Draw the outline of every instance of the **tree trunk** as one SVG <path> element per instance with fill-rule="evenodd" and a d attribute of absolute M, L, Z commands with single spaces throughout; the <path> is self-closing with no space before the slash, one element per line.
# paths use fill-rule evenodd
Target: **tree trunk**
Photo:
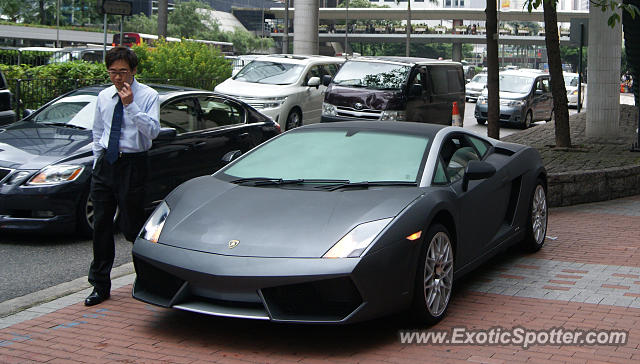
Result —
<path fill-rule="evenodd" d="M 498 54 L 497 7 L 496 0 L 487 0 L 486 10 L 485 8 L 486 18 L 487 59 L 488 77 L 487 81 L 488 97 L 488 122 L 487 135 L 492 138 L 499 139 L 499 71 Z"/>
<path fill-rule="evenodd" d="M 554 102 L 555 122 L 555 135 L 556 147 L 561 147 L 566 148 L 571 147 L 569 120 L 568 105 L 562 67 L 562 61 L 560 55 L 560 50 L 558 29 L 556 5 L 555 0 L 544 0 L 545 41 L 546 43 L 552 94 Z"/>
<path fill-rule="evenodd" d="M 634 80 L 633 87 L 634 98 L 636 107 L 640 107 L 639 87 L 640 85 L 640 23 L 636 14 L 636 19 L 632 19 L 631 15 L 627 11 L 623 11 L 623 26 L 625 46 L 625 51 L 627 58 L 627 62 Z M 624 3 L 634 5 L 640 9 L 640 0 L 625 0 Z"/>
<path fill-rule="evenodd" d="M 46 23 L 45 4 L 45 0 L 39 0 L 38 4 L 39 6 L 39 12 L 40 20 L 40 24 L 44 25 L 48 24 Z"/>
<path fill-rule="evenodd" d="M 168 10 L 168 0 L 159 0 L 158 5 L 158 37 L 162 37 L 167 38 L 167 32 Z"/>

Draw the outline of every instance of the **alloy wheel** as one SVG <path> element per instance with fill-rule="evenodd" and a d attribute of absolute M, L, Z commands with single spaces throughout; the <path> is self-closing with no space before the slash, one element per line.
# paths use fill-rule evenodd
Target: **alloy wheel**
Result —
<path fill-rule="evenodd" d="M 444 232 L 440 231 L 434 235 L 430 243 L 426 256 L 423 287 L 424 291 L 424 296 L 428 311 L 434 317 L 440 316 L 446 309 L 450 298 L 453 284 L 453 257 L 451 243 L 448 235 Z"/>
<path fill-rule="evenodd" d="M 536 244 L 541 244 L 545 238 L 547 227 L 547 206 L 545 190 L 542 185 L 537 185 L 534 194 L 532 204 L 531 219 L 533 236 Z"/>

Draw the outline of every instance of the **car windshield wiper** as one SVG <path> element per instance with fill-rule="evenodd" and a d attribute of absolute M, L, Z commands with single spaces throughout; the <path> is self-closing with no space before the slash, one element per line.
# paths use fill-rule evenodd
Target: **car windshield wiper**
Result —
<path fill-rule="evenodd" d="M 350 182 L 330 185 L 320 186 L 317 188 L 322 188 L 329 191 L 333 191 L 344 188 L 367 188 L 371 186 L 417 186 L 417 182 L 395 181 L 363 181 L 359 182 Z"/>
<path fill-rule="evenodd" d="M 317 179 L 291 179 L 273 178 L 255 177 L 250 178 L 244 178 L 233 180 L 232 179 L 231 183 L 256 186 L 275 185 L 301 184 L 308 183 L 335 184 L 341 184 L 348 183 L 348 180 Z"/>
<path fill-rule="evenodd" d="M 62 122 L 41 122 L 40 124 L 46 125 L 49 126 L 56 126 L 70 128 L 77 129 L 86 130 L 86 128 L 76 125 L 64 123 Z"/>

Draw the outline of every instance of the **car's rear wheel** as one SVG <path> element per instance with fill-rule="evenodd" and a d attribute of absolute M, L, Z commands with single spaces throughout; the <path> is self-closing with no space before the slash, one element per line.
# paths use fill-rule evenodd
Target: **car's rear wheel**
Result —
<path fill-rule="evenodd" d="M 523 129 L 527 129 L 528 128 L 532 125 L 533 119 L 532 112 L 529 110 L 526 115 L 525 118 L 525 119 L 522 125 Z"/>
<path fill-rule="evenodd" d="M 484 119 L 476 119 L 478 124 L 480 125 L 484 125 L 486 122 L 486 120 Z"/>
<path fill-rule="evenodd" d="M 547 122 L 551 122 L 555 120 L 555 110 L 552 110 L 551 113 L 549 120 L 547 120 Z"/>
<path fill-rule="evenodd" d="M 525 249 L 534 252 L 540 250 L 544 244 L 546 236 L 548 219 L 548 208 L 546 194 L 546 189 L 541 179 L 538 179 L 535 187 L 531 195 L 529 206 L 529 211 L 527 223 L 527 230 L 523 245 Z"/>
<path fill-rule="evenodd" d="M 93 235 L 94 214 L 95 212 L 93 201 L 91 199 L 90 192 L 88 191 L 84 193 L 79 205 L 78 210 L 77 219 L 78 217 L 78 227 L 77 229 L 80 234 L 87 237 L 92 237 Z M 119 215 L 119 210 L 117 207 L 114 217 L 114 223 L 116 222 Z"/>
<path fill-rule="evenodd" d="M 289 112 L 286 123 L 285 130 L 289 130 L 293 129 L 302 125 L 302 115 L 299 109 L 295 108 Z"/>
<path fill-rule="evenodd" d="M 416 276 L 413 306 L 413 315 L 421 322 L 430 325 L 434 324 L 441 320 L 446 313 L 452 293 L 454 268 L 454 254 L 450 235 L 446 227 L 440 224 L 434 224 L 429 229 L 425 237 L 425 241 L 422 248 Z"/>

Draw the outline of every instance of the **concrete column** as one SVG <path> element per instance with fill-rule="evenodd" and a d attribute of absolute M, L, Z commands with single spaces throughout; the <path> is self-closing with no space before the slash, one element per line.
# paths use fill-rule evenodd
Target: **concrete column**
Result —
<path fill-rule="evenodd" d="M 607 25 L 607 21 L 611 14 L 610 10 L 603 13 L 599 7 L 591 6 L 589 10 L 589 29 L 588 40 L 589 52 L 587 73 L 587 103 L 586 136 L 604 141 L 612 140 L 618 137 L 620 129 L 619 119 L 620 115 L 620 68 L 621 58 L 622 28 L 619 22 L 613 29 Z"/>
<path fill-rule="evenodd" d="M 458 62 L 460 62 L 462 59 L 462 43 L 453 43 L 452 46 L 452 60 Z"/>
<path fill-rule="evenodd" d="M 318 20 L 319 0 L 296 0 L 295 3 L 294 26 L 294 32 L 293 53 L 303 55 L 313 55 L 318 54 L 319 41 L 318 38 Z"/>

